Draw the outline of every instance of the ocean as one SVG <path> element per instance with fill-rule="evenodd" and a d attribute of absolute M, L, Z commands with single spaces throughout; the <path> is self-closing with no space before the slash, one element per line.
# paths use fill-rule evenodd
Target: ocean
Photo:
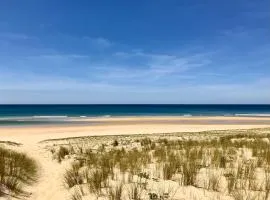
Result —
<path fill-rule="evenodd" d="M 128 116 L 248 116 L 259 116 L 261 117 L 270 116 L 270 104 L 266 105 L 231 105 L 233 104 L 225 105 L 215 105 L 217 104 L 201 105 L 196 104 L 188 105 L 181 105 L 183 104 L 175 105 L 167 104 L 159 105 L 151 105 L 147 104 L 143 105 L 121 105 L 116 105 L 0 105 L 0 125 L 29 125 L 42 124 L 65 123 L 70 123 L 74 118 L 101 117 Z"/>

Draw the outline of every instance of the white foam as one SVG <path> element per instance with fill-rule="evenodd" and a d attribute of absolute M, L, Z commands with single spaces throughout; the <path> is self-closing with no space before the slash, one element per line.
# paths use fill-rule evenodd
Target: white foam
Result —
<path fill-rule="evenodd" d="M 104 115 L 100 117 L 106 118 L 110 118 L 112 116 L 110 115 Z"/>
<path fill-rule="evenodd" d="M 263 114 L 257 113 L 248 113 L 246 114 L 235 114 L 235 116 L 252 116 L 257 117 L 255 116 L 260 117 L 270 117 L 270 112 L 269 114 L 267 113 Z"/>
<path fill-rule="evenodd" d="M 185 114 L 182 116 L 187 117 L 192 117 L 192 115 L 190 114 Z"/>
<path fill-rule="evenodd" d="M 68 118 L 68 116 L 32 116 L 32 118 L 39 118 L 37 119 L 42 118 Z"/>

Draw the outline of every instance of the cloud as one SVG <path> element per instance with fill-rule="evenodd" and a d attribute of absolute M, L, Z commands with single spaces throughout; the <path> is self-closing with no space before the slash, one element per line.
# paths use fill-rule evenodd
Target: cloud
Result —
<path fill-rule="evenodd" d="M 37 39 L 36 37 L 27 35 L 26 34 L 18 33 L 7 32 L 3 32 L 1 33 L 0 34 L 0 39 L 9 40 L 28 40 Z"/>
<path fill-rule="evenodd" d="M 213 39 L 213 44 L 205 44 L 193 51 L 179 48 L 177 50 L 147 51 L 142 48 L 138 51 L 132 47 L 123 46 L 104 38 L 79 37 L 55 35 L 51 38 L 38 38 L 37 43 L 22 43 L 18 50 L 18 41 L 27 41 L 33 38 L 22 34 L 0 34 L 0 38 L 12 41 L 9 45 L 9 50 L 0 47 L 0 51 L 7 53 L 0 55 L 0 89 L 1 95 L 0 102 L 9 102 L 23 99 L 30 102 L 32 97 L 39 102 L 47 100 L 53 102 L 53 96 L 61 102 L 66 98 L 67 103 L 77 102 L 92 103 L 104 98 L 109 100 L 105 103 L 121 102 L 123 96 L 123 103 L 144 103 L 210 103 L 265 102 L 269 100 L 269 81 L 267 77 L 270 73 L 267 67 L 270 63 L 269 54 L 270 44 L 259 39 L 251 40 L 264 35 L 265 29 L 249 30 L 243 27 L 233 28 L 220 33 L 219 37 Z M 55 41 L 53 46 L 45 41 Z M 249 91 L 254 91 L 252 96 Z M 195 46 L 193 43 L 190 49 Z"/>
<path fill-rule="evenodd" d="M 97 44 L 99 46 L 105 48 L 106 48 L 110 47 L 114 44 L 108 40 L 104 38 L 98 37 L 100 38 L 92 39 L 92 42 Z"/>
<path fill-rule="evenodd" d="M 99 37 L 95 38 L 87 36 L 83 36 L 85 37 L 82 37 L 82 40 L 87 43 L 94 45 L 95 47 L 102 48 L 108 48 L 112 46 L 113 44 L 112 42 L 107 39 L 103 38 L 104 37 Z M 73 38 L 76 40 L 80 40 L 80 38 Z"/>
<path fill-rule="evenodd" d="M 29 90 L 27 91 L 36 90 L 45 91 L 52 90 L 50 91 L 77 89 L 82 89 L 80 90 L 89 89 L 98 89 L 107 87 L 108 88 L 113 88 L 115 87 L 100 82 L 100 83 L 88 81 L 80 80 L 70 77 L 58 75 L 45 75 L 28 72 L 29 73 L 24 73 L 22 77 L 19 73 L 10 73 L 6 72 L 8 73 L 1 73 L 0 76 L 0 90 Z"/>
<path fill-rule="evenodd" d="M 206 66 L 211 63 L 211 59 L 205 54 L 198 53 L 191 55 L 179 55 L 157 54 L 145 53 L 140 51 L 138 52 L 133 52 L 129 53 L 125 52 L 116 52 L 114 55 L 121 58 L 125 60 L 129 60 L 131 62 L 134 60 L 143 60 L 143 64 L 140 65 L 144 67 L 137 66 L 137 68 L 141 69 L 139 72 L 144 75 L 148 75 L 156 78 L 178 74 L 178 75 L 198 67 L 202 67 Z"/>
<path fill-rule="evenodd" d="M 177 77 L 179 79 L 187 79 L 194 78 L 194 76 L 186 73 L 187 71 L 206 66 L 211 63 L 211 58 L 205 52 L 185 55 L 183 54 L 150 53 L 139 50 L 134 50 L 118 51 L 118 49 L 105 53 L 100 54 L 92 49 L 93 50 L 90 54 L 66 53 L 57 52 L 57 50 L 51 51 L 44 49 L 43 53 L 36 54 L 32 55 L 32 50 L 29 51 L 29 55 L 17 56 L 15 60 L 7 57 L 5 62 L 2 62 L 2 68 L 12 72 L 23 74 L 32 73 L 39 75 L 49 76 L 52 72 L 55 75 L 61 75 L 61 77 L 73 77 L 79 81 L 82 79 L 86 79 L 89 81 L 105 82 L 109 84 L 132 84 L 139 83 L 156 84 L 158 80 L 169 78 L 171 76 Z M 107 40 L 99 38 L 96 39 L 88 38 L 84 40 L 95 42 L 104 47 L 108 46 L 113 44 Z M 27 52 L 27 47 L 24 51 Z M 167 81 L 167 83 L 172 81 Z"/>
<path fill-rule="evenodd" d="M 38 88 L 29 90 L 23 87 L 21 88 L 0 89 L 1 94 L 0 103 L 235 103 L 268 103 L 270 100 L 269 85 L 263 84 L 258 80 L 249 84 L 225 84 L 209 85 L 205 84 L 201 85 L 185 85 L 172 88 L 162 87 L 150 87 L 146 86 L 138 88 L 139 87 L 122 86 L 113 86 L 105 84 L 101 85 L 94 84 L 92 85 L 88 83 L 83 86 L 78 83 L 74 85 L 72 82 L 72 88 L 64 88 L 41 90 Z M 68 84 L 64 80 L 63 84 Z"/>

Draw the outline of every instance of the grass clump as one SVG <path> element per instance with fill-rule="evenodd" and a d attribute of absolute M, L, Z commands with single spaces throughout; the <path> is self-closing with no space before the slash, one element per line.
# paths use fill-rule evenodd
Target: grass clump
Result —
<path fill-rule="evenodd" d="M 71 188 L 76 185 L 79 185 L 83 183 L 83 179 L 81 174 L 79 172 L 80 166 L 77 164 L 73 164 L 71 168 L 72 169 L 67 170 L 64 175 L 64 181 L 65 185 L 69 188 Z"/>
<path fill-rule="evenodd" d="M 68 149 L 68 148 L 61 146 L 60 147 L 57 153 L 57 158 L 58 162 L 61 162 L 65 157 L 65 156 L 70 154 L 69 150 Z"/>
<path fill-rule="evenodd" d="M 114 140 L 113 144 L 112 142 L 113 147 L 115 147 L 119 145 L 119 142 L 116 140 Z"/>
<path fill-rule="evenodd" d="M 122 200 L 123 186 L 123 184 L 122 184 L 118 185 L 119 186 L 109 188 L 109 195 L 108 193 L 109 200 Z"/>
<path fill-rule="evenodd" d="M 71 200 L 82 200 L 84 195 L 84 194 L 83 190 L 80 186 L 78 190 L 78 188 L 75 188 L 74 192 L 71 196 Z"/>
<path fill-rule="evenodd" d="M 142 194 L 142 190 L 140 186 L 139 185 L 139 184 L 134 183 L 130 185 L 128 192 L 128 196 L 130 200 L 141 200 Z"/>
<path fill-rule="evenodd" d="M 17 152 L 12 150 L 1 147 L 0 148 L 0 195 L 20 195 L 24 193 L 23 188 L 24 186 L 32 184 L 36 179 L 37 177 L 37 165 L 35 161 L 31 158 L 26 155 L 27 154 Z"/>

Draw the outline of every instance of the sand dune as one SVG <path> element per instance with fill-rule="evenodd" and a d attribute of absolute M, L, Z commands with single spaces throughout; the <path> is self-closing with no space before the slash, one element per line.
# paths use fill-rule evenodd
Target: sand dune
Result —
<path fill-rule="evenodd" d="M 121 135 L 144 134 L 161 133 L 184 132 L 196 132 L 210 130 L 224 130 L 239 129 L 262 128 L 270 127 L 270 118 L 222 117 L 203 117 L 189 118 L 167 117 L 144 117 L 140 118 L 136 117 L 130 118 L 106 118 L 102 119 L 98 118 L 92 119 L 86 119 L 92 122 L 100 122 L 96 124 L 78 126 L 80 125 L 68 126 L 51 126 L 5 127 L 0 127 L 0 141 L 13 141 L 22 143 L 23 145 L 17 148 L 21 151 L 25 152 L 32 157 L 38 162 L 40 169 L 40 176 L 38 182 L 33 186 L 28 189 L 32 194 L 28 199 L 33 200 L 51 200 L 68 199 L 68 192 L 64 189 L 62 177 L 65 170 L 69 164 L 69 161 L 60 164 L 56 161 L 51 159 L 50 152 L 44 150 L 44 148 L 38 142 L 43 140 L 50 139 L 73 137 L 83 136 L 106 135 Z M 191 194 L 194 189 L 189 189 Z M 186 121 L 193 123 L 183 123 Z M 251 123 L 256 122 L 255 125 Z"/>

